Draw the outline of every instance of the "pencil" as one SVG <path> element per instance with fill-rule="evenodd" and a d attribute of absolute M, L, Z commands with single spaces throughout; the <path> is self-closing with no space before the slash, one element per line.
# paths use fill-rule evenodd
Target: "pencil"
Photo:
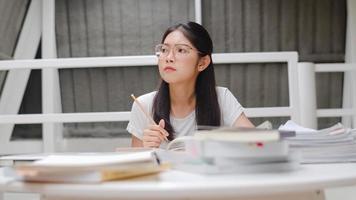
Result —
<path fill-rule="evenodd" d="M 142 105 L 134 95 L 135 94 L 131 94 L 132 99 L 135 101 L 141 110 L 146 116 L 152 124 L 157 125 L 157 124 L 148 113 L 144 108 Z M 165 138 L 166 141 L 168 141 L 167 137 L 162 133 L 164 138 Z"/>

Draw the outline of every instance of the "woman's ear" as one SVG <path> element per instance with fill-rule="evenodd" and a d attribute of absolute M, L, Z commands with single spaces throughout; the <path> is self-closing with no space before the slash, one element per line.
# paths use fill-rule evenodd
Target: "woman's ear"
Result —
<path fill-rule="evenodd" d="M 198 71 L 200 72 L 204 70 L 208 67 L 211 62 L 211 59 L 209 55 L 208 55 L 201 57 L 198 64 Z"/>

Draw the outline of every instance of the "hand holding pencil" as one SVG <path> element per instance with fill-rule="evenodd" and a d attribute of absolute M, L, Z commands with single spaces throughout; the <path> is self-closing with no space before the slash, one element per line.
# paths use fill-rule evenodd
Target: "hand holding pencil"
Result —
<path fill-rule="evenodd" d="M 144 147 L 151 147 L 158 148 L 163 140 L 168 141 L 167 136 L 170 134 L 164 129 L 165 125 L 165 122 L 162 118 L 159 122 L 159 124 L 156 123 L 144 108 L 142 105 L 132 93 L 131 96 L 136 103 L 140 109 L 151 123 L 143 132 L 144 133 L 142 141 Z"/>

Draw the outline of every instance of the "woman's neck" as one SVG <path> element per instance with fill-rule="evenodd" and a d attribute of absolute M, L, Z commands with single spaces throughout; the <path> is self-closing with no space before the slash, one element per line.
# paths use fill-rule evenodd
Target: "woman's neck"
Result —
<path fill-rule="evenodd" d="M 169 87 L 170 94 L 171 108 L 171 114 L 176 117 L 180 117 L 180 118 L 185 116 L 192 112 L 195 108 L 196 99 L 195 96 L 195 85 L 193 84 L 170 84 Z"/>

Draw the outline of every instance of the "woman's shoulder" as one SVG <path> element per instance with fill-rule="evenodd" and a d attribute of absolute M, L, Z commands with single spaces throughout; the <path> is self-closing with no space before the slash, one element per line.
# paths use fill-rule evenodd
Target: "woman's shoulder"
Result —
<path fill-rule="evenodd" d="M 216 89 L 217 96 L 220 102 L 224 102 L 233 100 L 237 100 L 237 99 L 233 93 L 227 88 L 225 87 L 217 86 Z"/>
<path fill-rule="evenodd" d="M 150 92 L 142 95 L 137 98 L 140 103 L 144 104 L 148 105 L 146 104 L 150 104 L 152 103 L 155 96 L 157 92 L 158 91 L 152 91 L 154 92 Z"/>
<path fill-rule="evenodd" d="M 225 87 L 217 86 L 216 88 L 217 96 L 219 97 L 224 96 L 228 93 L 231 93 L 229 89 Z"/>

